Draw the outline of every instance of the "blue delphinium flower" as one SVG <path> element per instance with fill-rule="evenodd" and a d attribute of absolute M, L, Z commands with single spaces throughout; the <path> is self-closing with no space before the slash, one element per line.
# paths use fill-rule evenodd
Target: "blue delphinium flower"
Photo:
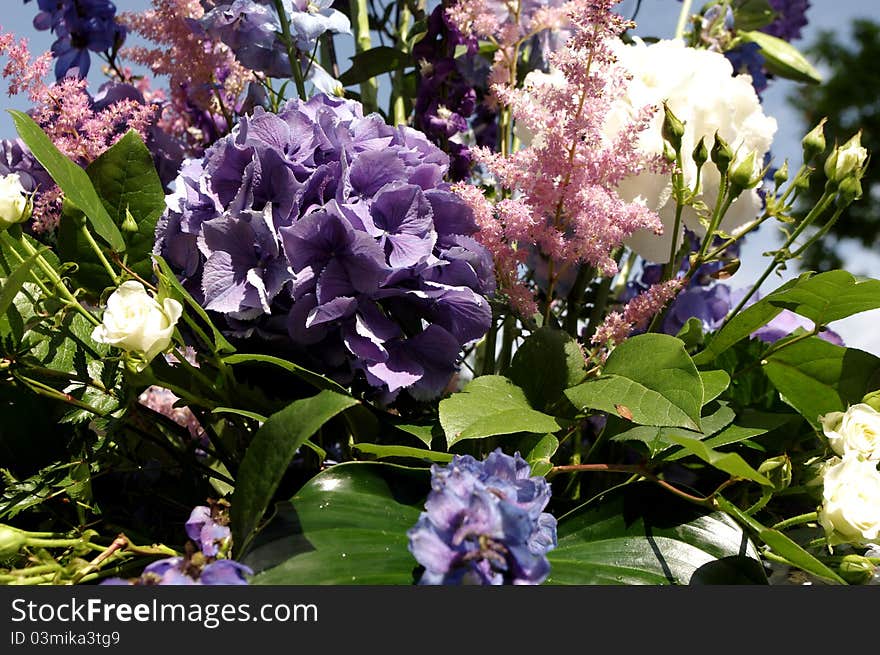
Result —
<path fill-rule="evenodd" d="M 167 212 L 157 225 L 156 248 L 182 274 L 185 285 L 207 309 L 225 317 L 231 337 L 258 337 L 347 383 L 359 378 L 390 402 L 403 389 L 419 400 L 438 396 L 456 370 L 463 346 L 482 337 L 492 320 L 487 296 L 494 291 L 493 263 L 487 251 L 471 237 L 478 229 L 472 212 L 444 181 L 450 159 L 419 132 L 407 127 L 391 127 L 377 114 L 363 116 L 359 103 L 319 94 L 307 101 L 291 100 L 276 115 L 257 107 L 233 132 L 210 148 L 202 159 L 183 166 Z"/>
<path fill-rule="evenodd" d="M 121 46 L 125 39 L 127 31 L 124 26 L 116 22 L 116 5 L 109 0 L 37 0 L 40 11 L 32 22 L 37 30 L 49 30 L 57 36 L 56 40 L 51 47 L 52 54 L 56 58 L 55 69 L 56 79 L 60 80 L 72 69 L 76 69 L 79 78 L 86 78 L 90 68 L 90 52 L 107 52 Z M 25 4 L 31 0 L 24 0 Z"/>
<path fill-rule="evenodd" d="M 510 457 L 497 449 L 481 462 L 468 455 L 456 455 L 448 466 L 432 466 L 431 491 L 416 525 L 408 531 L 410 552 L 425 569 L 418 583 L 425 585 L 481 584 L 486 585 L 519 584 L 541 584 L 549 574 L 550 566 L 546 554 L 556 546 L 556 518 L 543 510 L 550 499 L 550 485 L 543 477 L 530 475 L 530 465 L 517 453 Z"/>

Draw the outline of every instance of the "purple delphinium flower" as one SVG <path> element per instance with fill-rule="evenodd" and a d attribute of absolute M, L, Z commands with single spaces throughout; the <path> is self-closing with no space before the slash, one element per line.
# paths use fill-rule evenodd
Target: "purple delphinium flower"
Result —
<path fill-rule="evenodd" d="M 769 0 L 770 7 L 777 13 L 777 17 L 769 24 L 760 30 L 784 40 L 789 41 L 801 38 L 801 31 L 808 23 L 806 13 L 810 6 L 809 0 Z"/>
<path fill-rule="evenodd" d="M 215 559 L 209 562 L 202 553 L 196 553 L 190 556 L 171 557 L 155 561 L 147 566 L 139 577 L 134 579 L 110 578 L 100 584 L 105 585 L 137 585 L 141 586 L 164 585 L 248 585 L 246 575 L 253 575 L 253 571 L 245 565 L 230 559 Z"/>
<path fill-rule="evenodd" d="M 444 182 L 450 159 L 419 132 L 406 126 L 391 128 L 376 113 L 365 117 L 358 103 L 320 94 L 306 102 L 291 100 L 276 115 L 257 107 L 231 133 L 207 150 L 204 157 L 183 166 L 166 213 L 157 226 L 155 253 L 163 255 L 182 275 L 184 284 L 207 309 L 225 317 L 231 337 L 258 336 L 348 384 L 359 377 L 390 402 L 402 388 L 418 400 L 436 397 L 454 372 L 463 346 L 483 336 L 492 317 L 486 296 L 495 290 L 490 255 L 471 237 L 478 229 L 471 211 Z"/>
<path fill-rule="evenodd" d="M 44 190 L 51 189 L 55 184 L 48 172 L 42 167 L 21 139 L 17 138 L 13 140 L 7 139 L 0 140 L 0 177 L 16 172 L 24 189 L 28 192 L 37 192 Z"/>
<path fill-rule="evenodd" d="M 213 503 L 209 506 L 197 506 L 193 509 L 189 518 L 185 524 L 185 528 L 187 535 L 196 545 L 203 554 L 209 557 L 216 557 L 221 550 L 225 550 L 231 538 L 231 531 L 229 527 L 229 519 L 226 506 L 219 503 Z"/>
<path fill-rule="evenodd" d="M 513 584 L 539 584 L 545 580 L 551 568 L 545 554 L 556 546 L 556 518 L 543 510 L 550 499 L 551 487 L 542 476 L 530 476 L 530 465 L 517 453 L 510 457 L 497 449 L 481 462 L 468 455 L 456 455 L 448 466 L 432 466 L 431 490 L 417 524 L 408 531 L 409 551 L 425 569 L 418 584 L 477 584 L 490 585 Z"/>
<path fill-rule="evenodd" d="M 66 76 L 69 70 L 76 69 L 79 78 L 85 78 L 90 68 L 90 52 L 105 52 L 119 48 L 125 40 L 127 29 L 116 21 L 116 5 L 109 0 L 36 0 L 40 11 L 34 19 L 33 24 L 37 30 L 50 30 L 57 38 L 50 48 L 56 60 L 55 74 L 58 81 Z M 24 0 L 25 4 L 31 0 Z"/>

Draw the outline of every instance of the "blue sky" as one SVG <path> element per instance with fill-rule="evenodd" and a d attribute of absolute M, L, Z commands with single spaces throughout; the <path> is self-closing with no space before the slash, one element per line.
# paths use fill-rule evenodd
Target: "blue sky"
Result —
<path fill-rule="evenodd" d="M 786 102 L 786 97 L 797 92 L 797 84 L 777 79 L 763 95 L 764 112 L 777 118 L 779 127 L 772 150 L 776 162 L 789 158 L 793 169 L 800 165 L 800 140 L 807 128 Z M 875 0 L 812 0 L 808 15 L 810 21 L 798 46 L 811 42 L 821 30 L 837 30 L 847 35 L 850 22 L 857 17 L 872 18 L 880 21 L 880 3 Z M 747 240 L 743 250 L 742 268 L 727 282 L 735 288 L 748 285 L 762 272 L 767 260 L 761 255 L 779 244 L 778 232 L 774 226 L 767 226 Z M 48 33 L 34 31 L 31 22 L 37 10 L 35 1 L 25 4 L 19 0 L 3 0 L 7 11 L 0 15 L 0 24 L 4 29 L 29 38 L 32 52 L 41 52 L 50 47 L 53 39 Z M 643 0 L 637 17 L 638 27 L 636 32 L 642 36 L 672 37 L 681 3 L 671 0 Z M 880 331 L 875 328 L 880 319 L 880 309 L 858 315 L 832 325 L 843 337 L 847 344 L 880 355 Z M 880 252 L 854 247 L 843 251 L 854 271 L 880 277 Z M 120 11 L 139 11 L 150 7 L 150 0 L 114 0 Z M 5 98 L 5 83 L 0 80 L 0 91 L 4 98 L 3 108 L 28 109 L 25 98 Z M 0 139 L 15 136 L 11 121 L 5 112 L 0 112 Z M 767 293 L 784 280 L 799 273 L 793 265 L 784 277 L 770 278 L 761 289 Z M 617 5 L 620 13 L 630 16 L 638 0 L 623 0 Z M 89 75 L 94 89 L 101 82 L 100 63 L 93 59 L 93 72 Z M 695 0 L 694 7 L 700 7 L 700 0 Z"/>

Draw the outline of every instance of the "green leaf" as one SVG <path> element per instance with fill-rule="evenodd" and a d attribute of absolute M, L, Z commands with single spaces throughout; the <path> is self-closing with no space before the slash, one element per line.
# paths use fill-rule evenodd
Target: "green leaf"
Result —
<path fill-rule="evenodd" d="M 732 6 L 734 14 L 735 24 L 737 30 L 757 30 L 767 25 L 773 21 L 776 15 L 772 7 L 767 0 L 735 0 Z"/>
<path fill-rule="evenodd" d="M 439 405 L 439 416 L 449 447 L 462 440 L 521 432 L 542 433 L 555 432 L 560 427 L 554 418 L 531 408 L 522 389 L 503 376 L 487 376 L 476 377 L 461 391 L 441 401 Z"/>
<path fill-rule="evenodd" d="M 817 325 L 827 325 L 832 322 L 862 312 L 880 308 L 880 280 L 872 279 L 858 279 L 845 270 L 830 270 L 816 275 L 800 282 L 796 286 L 774 294 L 768 300 L 772 305 L 788 309 L 811 320 Z"/>
<path fill-rule="evenodd" d="M 765 60 L 766 69 L 775 75 L 796 81 L 815 84 L 821 84 L 822 76 L 808 60 L 792 45 L 784 40 L 766 33 L 758 31 L 740 30 L 738 36 L 748 42 L 756 43 L 761 49 L 761 53 Z"/>
<path fill-rule="evenodd" d="M 379 46 L 356 54 L 350 58 L 352 62 L 351 67 L 340 75 L 338 79 L 343 86 L 350 86 L 358 84 L 384 73 L 401 69 L 412 65 L 413 61 L 411 55 L 392 47 L 386 46 Z"/>
<path fill-rule="evenodd" d="M 763 369 L 784 400 L 802 415 L 815 428 L 819 427 L 818 417 L 831 411 L 845 411 L 849 405 L 860 402 L 864 395 L 880 386 L 880 358 L 863 351 L 834 345 L 818 337 L 811 337 L 781 349 L 767 358 Z"/>
<path fill-rule="evenodd" d="M 434 437 L 441 428 L 437 424 L 427 425 L 419 425 L 404 423 L 395 423 L 394 427 L 405 433 L 413 436 L 417 438 L 429 448 L 430 448 Z"/>
<path fill-rule="evenodd" d="M 517 445 L 517 449 L 521 455 L 529 464 L 531 468 L 531 474 L 534 476 L 544 476 L 548 474 L 553 466 L 551 459 L 559 447 L 559 440 L 552 434 L 544 435 L 529 435 L 521 439 Z"/>
<path fill-rule="evenodd" d="M 755 470 L 736 453 L 724 453 L 714 450 L 698 439 L 677 435 L 669 435 L 667 438 L 674 443 L 683 447 L 685 451 L 696 456 L 712 466 L 734 477 L 750 480 L 765 486 L 772 486 L 771 481 Z"/>
<path fill-rule="evenodd" d="M 756 412 L 744 412 L 737 417 L 735 424 L 728 425 L 709 438 L 701 439 L 707 447 L 714 449 L 741 442 L 768 433 L 797 418 L 796 414 L 783 414 Z M 686 450 L 679 450 L 663 457 L 664 461 L 674 461 L 691 454 Z"/>
<path fill-rule="evenodd" d="M 244 561 L 258 572 L 251 584 L 277 585 L 282 584 L 310 585 L 341 584 L 408 585 L 414 583 L 414 571 L 418 565 L 408 549 L 407 531 L 416 524 L 431 486 L 428 469 L 414 469 L 376 462 L 349 462 L 334 466 L 315 476 L 291 500 L 293 512 L 281 513 L 291 518 L 278 529 L 270 523 L 265 532 L 275 534 L 276 539 L 257 544 Z"/>
<path fill-rule="evenodd" d="M 547 327 L 543 327 L 531 334 L 515 352 L 508 375 L 514 384 L 522 388 L 531 406 L 542 411 L 548 411 L 563 395 L 564 390 L 577 384 L 583 380 L 586 372 L 586 362 L 578 342 L 564 331 Z"/>
<path fill-rule="evenodd" d="M 565 391 L 566 395 L 576 407 L 602 410 L 643 425 L 682 427 L 700 431 L 700 414 L 704 393 L 701 377 L 680 340 L 664 334 L 643 334 L 629 339 L 614 349 L 606 362 L 601 376 Z"/>
<path fill-rule="evenodd" d="M 552 568 L 546 584 L 570 585 L 627 584 L 767 584 L 757 551 L 739 526 L 726 513 L 709 512 L 659 490 L 649 483 L 635 483 L 606 493 L 599 499 L 574 510 L 558 520 L 558 546 L 547 554 Z"/>
<path fill-rule="evenodd" d="M 283 369 L 289 372 L 318 389 L 335 391 L 341 394 L 348 394 L 347 390 L 336 382 L 324 376 L 309 370 L 287 360 L 268 355 L 239 353 L 224 357 L 223 362 L 230 365 L 246 363 L 258 363 L 269 364 Z"/>
<path fill-rule="evenodd" d="M 352 447 L 361 453 L 372 455 L 378 459 L 382 459 L 394 457 L 401 457 L 418 459 L 429 462 L 437 462 L 444 463 L 452 461 L 454 455 L 450 453 L 439 452 L 406 446 L 373 444 L 367 443 L 356 443 Z"/>
<path fill-rule="evenodd" d="M 233 540 L 238 555 L 245 553 L 256 529 L 271 501 L 286 470 L 300 446 L 333 417 L 358 403 L 354 398 L 326 390 L 312 397 L 295 401 L 280 411 L 271 415 L 255 434 L 238 471 L 235 489 L 231 503 L 231 514 L 233 530 Z"/>
<path fill-rule="evenodd" d="M 2 289 L 0 289 L 0 315 L 5 314 L 14 301 L 36 263 L 42 252 L 49 248 L 42 248 L 33 255 L 25 259 L 2 283 Z"/>
<path fill-rule="evenodd" d="M 152 263 L 150 257 L 155 238 L 155 224 L 165 209 L 165 193 L 150 152 L 137 132 L 131 130 L 88 166 L 86 171 L 109 214 L 117 226 L 121 227 L 129 211 L 138 227 L 137 232 L 123 235 L 127 245 L 127 265 L 144 278 L 149 278 L 152 273 Z"/>
<path fill-rule="evenodd" d="M 703 406 L 719 397 L 728 387 L 731 380 L 729 374 L 723 370 L 710 370 L 706 371 L 698 371 L 703 384 L 704 391 Z"/>
<path fill-rule="evenodd" d="M 105 208 L 85 170 L 63 155 L 55 146 L 39 125 L 28 115 L 16 110 L 7 110 L 12 117 L 19 135 L 28 146 L 36 158 L 48 172 L 67 198 L 72 202 L 84 213 L 93 229 L 114 251 L 121 253 L 125 251 L 125 243 L 119 230 Z"/>

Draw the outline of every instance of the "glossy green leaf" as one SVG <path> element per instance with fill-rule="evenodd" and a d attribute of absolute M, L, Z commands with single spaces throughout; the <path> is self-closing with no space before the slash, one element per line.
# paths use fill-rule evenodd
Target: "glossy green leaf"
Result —
<path fill-rule="evenodd" d="M 405 52 L 389 46 L 378 46 L 351 56 L 352 66 L 341 74 L 338 79 L 343 86 L 351 86 L 360 83 L 387 72 L 394 71 L 412 65 L 412 57 Z"/>
<path fill-rule="evenodd" d="M 616 347 L 607 360 L 600 377 L 566 390 L 565 394 L 576 407 L 602 410 L 643 425 L 681 427 L 700 431 L 700 414 L 704 393 L 701 377 L 680 339 L 662 334 L 643 334 L 629 339 Z"/>
<path fill-rule="evenodd" d="M 818 416 L 833 411 L 845 411 L 850 404 L 858 403 L 866 393 L 880 387 L 880 358 L 860 350 L 838 346 L 817 337 L 811 337 L 786 347 L 768 357 L 763 369 L 785 401 L 800 413 L 813 427 L 819 427 Z"/>
<path fill-rule="evenodd" d="M 280 411 L 271 415 L 255 434 L 238 471 L 231 509 L 233 540 L 239 554 L 246 552 L 254 532 L 270 504 L 286 470 L 300 446 L 332 418 L 359 402 L 353 398 L 325 389 L 312 397 L 295 401 Z"/>
<path fill-rule="evenodd" d="M 44 248 L 27 258 L 17 266 L 11 274 L 2 281 L 2 288 L 0 288 L 0 315 L 5 314 L 8 309 L 13 303 L 16 297 L 36 264 L 37 259 L 43 250 L 48 250 L 48 248 Z"/>
<path fill-rule="evenodd" d="M 258 572 L 251 584 L 288 585 L 360 584 L 407 585 L 414 583 L 414 572 L 418 565 L 408 549 L 407 531 L 416 524 L 430 488 L 430 475 L 427 469 L 415 469 L 375 462 L 350 462 L 334 466 L 314 477 L 291 500 L 292 511 L 285 513 L 288 518 L 281 530 L 269 523 L 265 532 L 273 538 L 258 543 L 244 560 Z"/>
<path fill-rule="evenodd" d="M 687 452 L 696 456 L 712 466 L 734 477 L 750 480 L 765 486 L 772 486 L 772 484 L 766 477 L 759 473 L 736 453 L 723 453 L 713 449 L 700 440 L 678 435 L 669 435 L 667 438 L 674 443 L 683 447 Z"/>
<path fill-rule="evenodd" d="M 822 76 L 808 60 L 800 53 L 796 47 L 784 40 L 766 33 L 759 31 L 739 30 L 738 36 L 748 42 L 756 43 L 761 49 L 761 53 L 765 60 L 766 69 L 775 75 L 796 81 L 815 84 L 821 84 Z"/>
<path fill-rule="evenodd" d="M 551 459 L 559 447 L 559 440 L 552 434 L 544 435 L 529 435 L 521 439 L 517 445 L 517 450 L 530 466 L 532 476 L 544 476 L 548 474 L 553 466 Z"/>
<path fill-rule="evenodd" d="M 363 443 L 357 443 L 352 446 L 358 452 L 373 456 L 377 459 L 396 458 L 406 458 L 419 459 L 428 462 L 437 462 L 444 463 L 452 461 L 454 454 L 406 446 Z"/>
<path fill-rule="evenodd" d="M 31 117 L 21 111 L 7 110 L 12 117 L 19 135 L 28 146 L 36 158 L 49 173 L 68 199 L 72 202 L 84 213 L 95 232 L 116 252 L 121 253 L 125 251 L 125 244 L 120 231 L 108 213 L 85 170 L 63 155 L 51 141 L 47 135 Z"/>
<path fill-rule="evenodd" d="M 636 483 L 608 492 L 598 499 L 559 518 L 557 547 L 547 554 L 552 568 L 546 584 L 584 585 L 751 584 L 767 584 L 757 551 L 738 524 L 725 513 L 706 511 L 677 498 L 649 483 Z"/>
<path fill-rule="evenodd" d="M 556 432 L 560 427 L 554 418 L 531 408 L 522 389 L 503 376 L 487 376 L 476 377 L 460 392 L 453 394 L 439 403 L 439 416 L 449 447 L 462 440 L 522 432 L 541 433 Z"/>
<path fill-rule="evenodd" d="M 776 15 L 768 1 L 769 0 L 734 0 L 732 7 L 734 15 L 734 22 L 737 30 L 756 30 L 767 25 L 773 21 Z"/>
<path fill-rule="evenodd" d="M 728 387 L 731 380 L 729 374 L 723 370 L 708 370 L 699 372 L 703 385 L 704 391 L 703 406 L 719 397 Z"/>
<path fill-rule="evenodd" d="M 578 342 L 564 331 L 547 327 L 543 327 L 532 334 L 516 349 L 508 375 L 513 383 L 522 388 L 531 406 L 542 411 L 547 411 L 562 397 L 564 390 L 583 381 L 586 371 L 586 362 Z"/>
<path fill-rule="evenodd" d="M 331 379 L 300 366 L 290 361 L 269 355 L 241 353 L 237 353 L 223 358 L 224 363 L 231 365 L 250 363 L 259 363 L 273 365 L 289 372 L 318 389 L 331 390 L 343 394 L 348 394 L 346 389 Z"/>

